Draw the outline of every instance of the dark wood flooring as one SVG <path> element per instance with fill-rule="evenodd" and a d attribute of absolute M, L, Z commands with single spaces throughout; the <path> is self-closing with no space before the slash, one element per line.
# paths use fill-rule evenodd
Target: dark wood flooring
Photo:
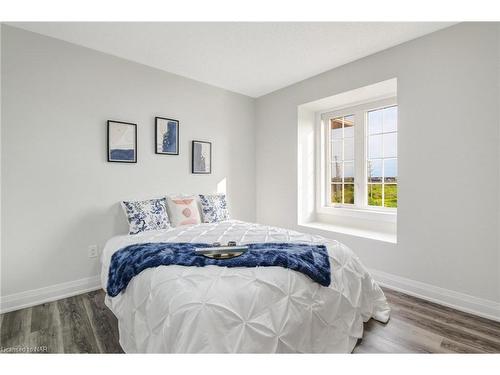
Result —
<path fill-rule="evenodd" d="M 365 324 L 365 331 L 363 339 L 359 341 L 353 353 L 500 353 L 500 323 L 474 316 L 390 290 L 384 289 L 392 310 L 391 320 L 386 325 L 372 320 Z M 96 291 L 0 315 L 0 352 L 23 352 L 30 351 L 56 353 L 123 353 L 118 341 L 117 319 L 104 304 L 104 291 Z"/>

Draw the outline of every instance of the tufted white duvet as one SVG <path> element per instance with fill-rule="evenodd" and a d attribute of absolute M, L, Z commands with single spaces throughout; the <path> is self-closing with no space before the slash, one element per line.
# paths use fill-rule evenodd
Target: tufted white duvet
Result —
<path fill-rule="evenodd" d="M 135 277 L 121 294 L 112 298 L 106 295 L 106 304 L 118 318 L 121 347 L 128 353 L 263 352 L 351 352 L 363 332 L 363 321 L 373 318 L 383 322 L 388 321 L 390 310 L 383 293 L 352 251 L 339 242 L 312 235 L 279 228 L 231 220 L 219 223 L 184 226 L 168 230 L 144 232 L 140 234 L 114 237 L 107 242 L 102 255 L 102 287 L 106 290 L 109 265 L 112 254 L 127 245 L 144 242 L 201 242 L 205 243 L 235 241 L 239 243 L 274 242 L 290 242 L 326 244 L 329 252 L 332 276 L 331 287 L 323 287 L 299 272 L 279 267 L 229 268 L 214 266 L 201 267 L 163 266 L 145 270 Z"/>

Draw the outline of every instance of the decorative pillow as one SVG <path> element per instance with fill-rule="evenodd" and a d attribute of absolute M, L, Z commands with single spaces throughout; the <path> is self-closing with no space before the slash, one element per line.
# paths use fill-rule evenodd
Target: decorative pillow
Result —
<path fill-rule="evenodd" d="M 136 234 L 144 231 L 155 230 L 168 229 L 170 225 L 169 219 L 166 208 L 166 198 L 161 198 L 159 199 L 153 199 L 142 201 L 123 201 L 122 205 L 129 221 L 129 234 Z"/>
<path fill-rule="evenodd" d="M 225 194 L 205 195 L 200 195 L 200 201 L 202 209 L 203 217 L 203 222 L 208 223 L 218 222 L 220 221 L 229 220 L 229 213 L 227 207 L 226 197 Z"/>
<path fill-rule="evenodd" d="M 168 197 L 167 200 L 168 209 L 170 214 L 169 216 L 174 227 L 182 225 L 195 224 L 200 224 L 201 220 L 197 202 L 197 198 L 193 196 L 186 197 Z"/>

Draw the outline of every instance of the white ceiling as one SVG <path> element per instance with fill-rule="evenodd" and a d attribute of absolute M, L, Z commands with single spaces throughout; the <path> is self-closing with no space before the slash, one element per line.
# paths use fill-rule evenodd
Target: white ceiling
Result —
<path fill-rule="evenodd" d="M 454 24 L 447 22 L 370 23 L 364 22 L 296 23 L 146 23 L 46 22 L 42 23 L 10 23 L 10 25 L 64 40 L 193 79 L 253 97 L 260 96 L 336 67 Z"/>

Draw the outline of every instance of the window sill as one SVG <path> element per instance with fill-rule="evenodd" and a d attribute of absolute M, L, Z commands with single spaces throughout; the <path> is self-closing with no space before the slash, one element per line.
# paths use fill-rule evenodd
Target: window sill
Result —
<path fill-rule="evenodd" d="M 397 242 L 397 236 L 394 230 L 394 233 L 370 230 L 363 228 L 359 228 L 352 226 L 341 225 L 321 222 L 309 222 L 305 223 L 300 223 L 299 226 L 300 227 L 308 229 L 314 229 L 324 231 L 331 233 L 336 233 L 375 240 L 389 243 L 396 244 Z"/>
<path fill-rule="evenodd" d="M 336 207 L 330 206 L 323 206 L 317 208 L 317 213 L 327 216 L 336 217 L 343 217 L 363 220 L 378 221 L 380 222 L 395 223 L 397 222 L 397 210 L 386 210 L 364 209 L 354 208 L 343 206 Z M 323 220 L 319 220 L 320 222 Z"/>

